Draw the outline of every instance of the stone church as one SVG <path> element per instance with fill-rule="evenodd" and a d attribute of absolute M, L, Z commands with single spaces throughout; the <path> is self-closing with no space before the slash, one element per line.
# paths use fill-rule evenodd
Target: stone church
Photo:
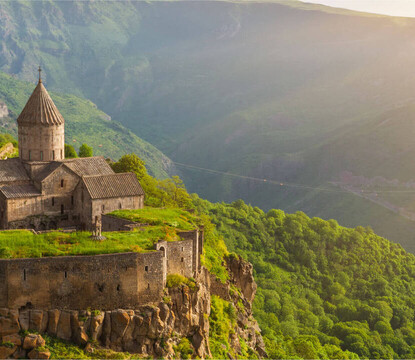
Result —
<path fill-rule="evenodd" d="M 138 209 L 144 206 L 144 192 L 134 173 L 114 173 L 103 157 L 65 159 L 64 142 L 64 119 L 50 97 L 39 75 L 39 81 L 23 110 L 17 119 L 18 127 L 19 158 L 0 160 L 0 229 L 27 229 L 41 230 L 72 227 L 83 229 L 94 229 L 101 220 L 101 215 L 119 209 Z"/>

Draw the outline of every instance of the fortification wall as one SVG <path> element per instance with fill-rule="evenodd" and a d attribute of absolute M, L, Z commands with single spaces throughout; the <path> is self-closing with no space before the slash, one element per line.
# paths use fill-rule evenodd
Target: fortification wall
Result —
<path fill-rule="evenodd" d="M 0 260 L 0 278 L 7 287 L 0 285 L 1 293 L 7 296 L 0 295 L 0 307 L 5 307 L 17 309 L 29 305 L 39 309 L 50 309 L 54 308 L 67 309 L 82 309 L 89 308 L 111 309 L 125 307 L 134 307 L 146 303 L 159 301 L 162 295 L 164 286 L 163 277 L 163 255 L 160 251 L 149 253 L 133 253 L 87 256 L 59 257 L 49 258 Z"/>
<path fill-rule="evenodd" d="M 191 238 L 190 240 L 176 241 L 173 242 L 161 241 L 155 247 L 165 255 L 166 269 L 166 274 L 180 274 L 186 277 L 194 277 L 193 266 L 193 241 Z"/>

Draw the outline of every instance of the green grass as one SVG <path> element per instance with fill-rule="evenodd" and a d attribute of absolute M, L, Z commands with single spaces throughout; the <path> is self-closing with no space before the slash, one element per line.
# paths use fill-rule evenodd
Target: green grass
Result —
<path fill-rule="evenodd" d="M 185 211 L 177 209 L 167 209 L 145 208 L 147 209 L 115 211 L 113 215 L 150 225 L 130 232 L 103 232 L 107 240 L 101 241 L 92 240 L 90 232 L 63 233 L 59 231 L 36 235 L 26 230 L 9 230 L 0 232 L 0 258 L 28 258 L 56 256 L 91 255 L 130 252 L 145 252 L 154 250 L 154 244 L 160 240 L 174 241 L 179 239 L 177 233 L 181 230 L 191 230 L 196 228 L 196 224 L 200 221 L 197 217 Z"/>
<path fill-rule="evenodd" d="M 95 241 L 90 238 L 91 233 L 87 232 L 63 233 L 58 231 L 44 234 L 36 235 L 26 230 L 20 230 L 4 231 L 0 232 L 0 258 L 29 258 L 55 256 L 88 255 L 104 254 L 128 252 L 144 252 L 153 250 L 154 243 L 161 239 L 165 238 L 166 232 L 160 227 L 156 226 L 130 232 L 116 232 L 102 233 L 106 237 L 106 241 Z"/>
<path fill-rule="evenodd" d="M 85 352 L 82 348 L 73 344 L 56 338 L 42 333 L 42 337 L 46 340 L 46 347 L 51 353 L 51 359 L 137 359 L 141 357 L 136 354 L 132 355 L 127 352 L 116 352 L 112 350 L 108 349 L 95 349 L 94 353 L 89 353 Z"/>
<path fill-rule="evenodd" d="M 183 210 L 166 208 L 166 209 L 146 207 L 148 208 L 133 210 L 119 210 L 115 211 L 110 214 L 119 218 L 127 219 L 135 222 L 161 226 L 168 226 L 180 230 L 194 230 L 200 222 L 200 220 L 197 216 L 193 215 L 189 212 Z"/>

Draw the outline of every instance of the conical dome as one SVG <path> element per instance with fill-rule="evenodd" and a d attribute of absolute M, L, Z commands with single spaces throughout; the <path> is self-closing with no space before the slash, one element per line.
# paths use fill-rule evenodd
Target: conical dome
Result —
<path fill-rule="evenodd" d="M 43 161 L 43 162 L 60 160 L 64 160 L 64 119 L 56 107 L 42 83 L 40 75 L 41 70 L 39 67 L 39 82 L 17 120 L 18 125 L 19 151 L 19 156 L 21 160 L 30 162 Z"/>
<path fill-rule="evenodd" d="M 46 89 L 43 85 L 41 80 L 40 80 L 18 118 L 17 121 L 19 125 L 25 124 L 29 124 L 33 125 L 38 124 L 49 126 L 47 125 L 59 125 L 64 124 L 64 119 L 58 110 L 48 93 Z"/>

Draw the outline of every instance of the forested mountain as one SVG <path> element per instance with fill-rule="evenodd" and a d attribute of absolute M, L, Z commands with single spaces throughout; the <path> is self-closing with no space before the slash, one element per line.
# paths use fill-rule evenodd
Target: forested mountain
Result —
<path fill-rule="evenodd" d="M 253 263 L 258 290 L 254 304 L 254 315 L 261 327 L 270 357 L 274 359 L 293 358 L 314 359 L 318 358 L 345 359 L 411 358 L 415 356 L 414 304 L 415 294 L 415 256 L 406 252 L 402 247 L 376 235 L 370 228 L 359 227 L 354 229 L 341 227 L 335 220 L 325 221 L 319 218 L 310 218 L 303 213 L 287 214 L 280 210 L 271 210 L 266 213 L 258 208 L 247 205 L 241 200 L 228 204 L 223 203 L 213 204 L 194 196 L 194 201 L 198 210 L 209 214 L 218 231 L 222 234 L 229 250 L 240 254 Z"/>
<path fill-rule="evenodd" d="M 50 95 L 65 119 L 66 143 L 73 145 L 77 150 L 82 143 L 87 143 L 93 147 L 94 155 L 101 155 L 116 160 L 128 151 L 137 153 L 146 162 L 147 168 L 152 175 L 161 178 L 167 177 L 172 165 L 170 160 L 156 148 L 147 142 L 141 139 L 102 111 L 98 109 L 96 105 L 90 101 L 70 94 L 52 93 Z M 0 132 L 12 134 L 17 137 L 17 124 L 16 120 L 36 85 L 21 81 L 9 75 L 0 72 L 0 102 L 6 105 L 8 111 L 0 117 Z"/>
<path fill-rule="evenodd" d="M 395 194 L 388 191 L 414 191 L 412 181 L 415 177 L 414 108 L 415 79 L 410 75 L 414 56 L 415 20 L 363 14 L 292 1 L 266 2 L 177 1 L 173 2 L 85 2 L 48 0 L 44 1 L 5 1 L 0 3 L 0 30 L 2 37 L 0 52 L 0 69 L 26 80 L 34 80 L 38 63 L 43 65 L 49 89 L 79 95 L 92 100 L 104 111 L 178 162 L 238 174 L 342 191 L 330 192 L 283 186 L 181 168 L 181 174 L 190 190 L 213 201 L 243 199 L 264 209 L 279 207 L 290 212 L 302 210 L 311 215 L 337 219 L 343 226 L 371 225 L 378 233 L 403 244 L 407 249 L 414 250 L 415 232 L 414 214 L 411 208 L 414 193 Z M 363 189 L 378 197 L 377 202 L 355 194 Z M 343 173 L 364 179 L 357 183 L 348 181 Z M 367 189 L 373 181 L 378 184 Z"/>

